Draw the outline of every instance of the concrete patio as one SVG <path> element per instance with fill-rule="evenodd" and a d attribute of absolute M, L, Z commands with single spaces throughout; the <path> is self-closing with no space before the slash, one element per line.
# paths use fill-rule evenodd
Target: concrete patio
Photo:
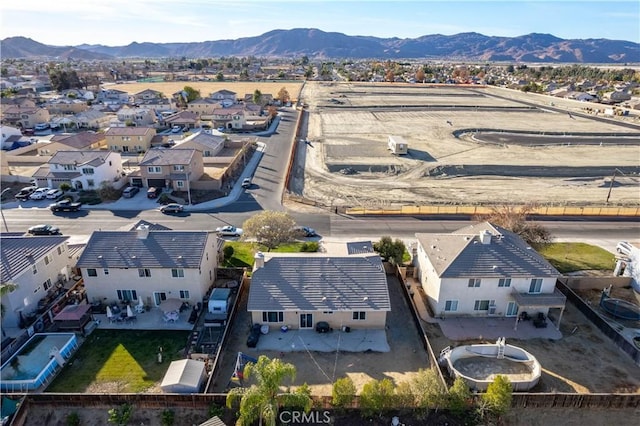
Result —
<path fill-rule="evenodd" d="M 165 321 L 164 312 L 159 308 L 154 308 L 143 313 L 137 313 L 134 320 L 109 321 L 106 314 L 93 314 L 94 320 L 98 323 L 97 328 L 102 329 L 118 329 L 141 330 L 192 330 L 195 325 L 188 322 L 191 310 L 186 310 L 180 313 L 177 320 L 173 321 Z"/>
<path fill-rule="evenodd" d="M 271 330 L 267 335 L 261 335 L 256 350 L 288 352 L 301 351 L 333 352 L 337 351 L 350 352 L 364 352 L 368 351 L 379 352 L 389 352 L 390 348 L 387 340 L 386 331 L 381 329 L 359 329 L 348 332 L 336 330 L 326 333 L 319 333 L 313 330 L 305 330 L 291 329 L 285 332 L 278 330 Z"/>

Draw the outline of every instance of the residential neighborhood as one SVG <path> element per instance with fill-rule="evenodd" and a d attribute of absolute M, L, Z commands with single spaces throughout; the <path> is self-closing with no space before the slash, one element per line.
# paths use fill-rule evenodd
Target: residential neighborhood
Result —
<path fill-rule="evenodd" d="M 255 386 L 249 373 L 266 361 L 291 364 L 298 374 L 286 391 L 301 392 L 340 419 L 343 409 L 367 407 L 367 392 L 374 386 L 391 388 L 377 421 L 400 425 L 399 415 L 412 419 L 419 409 L 434 416 L 440 408 L 411 393 L 427 373 L 438 401 L 451 401 L 451 388 L 462 386 L 464 412 L 473 413 L 490 387 L 505 377 L 510 406 L 577 407 L 586 397 L 595 407 L 608 407 L 616 397 L 622 408 L 637 407 L 640 391 L 640 247 L 637 160 L 640 100 L 639 78 L 588 79 L 576 68 L 547 79 L 544 65 L 535 79 L 527 67 L 499 64 L 345 61 L 263 59 L 250 57 L 241 68 L 215 60 L 196 71 L 177 59 L 100 62 L 63 61 L 88 84 L 56 91 L 40 60 L 15 60 L 3 63 L 1 116 L 2 150 L 2 370 L 1 395 L 34 409 L 43 394 L 59 407 L 90 408 L 96 395 L 111 395 L 108 404 L 177 407 L 187 396 L 199 414 L 174 424 L 233 424 L 239 411 L 224 404 Z M 464 190 L 515 198 L 497 177 L 502 173 L 516 186 L 544 183 L 543 194 L 559 187 L 576 193 L 593 184 L 608 201 L 520 203 L 469 202 L 449 182 L 462 178 Z M 577 158 L 588 150 L 576 172 L 545 161 L 559 151 Z M 347 403 L 337 404 L 340 379 L 352 384 Z M 419 141 L 424 122 L 438 134 L 433 141 Z M 448 420 L 461 423 L 454 406 L 443 406 Z M 393 195 L 408 188 L 429 200 Z M 558 131 L 529 130 L 545 120 Z M 499 142 L 484 143 L 481 132 L 500 135 Z M 513 157 L 508 164 L 488 165 L 500 155 Z M 80 402 L 77 406 L 55 396 L 74 394 Z M 457 347 L 467 354 L 444 365 Z M 630 154 L 610 159 L 613 148 Z M 320 183 L 325 185 L 324 196 L 314 196 Z M 542 142 L 526 142 L 528 137 L 548 138 Z M 456 163 L 465 152 L 471 163 Z M 21 368 L 29 363 L 33 372 L 22 374 Z M 550 402 L 560 392 L 567 401 Z M 123 365 L 111 365 L 114 353 Z M 531 385 L 522 393 L 521 380 Z"/>

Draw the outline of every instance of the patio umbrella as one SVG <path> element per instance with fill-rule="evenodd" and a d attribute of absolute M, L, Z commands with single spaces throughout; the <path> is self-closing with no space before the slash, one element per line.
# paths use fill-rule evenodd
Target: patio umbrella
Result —
<path fill-rule="evenodd" d="M 128 304 L 127 306 L 127 317 L 133 317 L 135 316 L 130 306 Z"/>
<path fill-rule="evenodd" d="M 114 316 L 109 305 L 108 307 L 107 305 L 106 310 L 106 314 L 108 319 L 111 320 Z"/>
<path fill-rule="evenodd" d="M 166 313 L 166 312 L 179 311 L 180 307 L 181 307 L 183 302 L 181 300 L 174 298 L 163 300 L 160 306 L 162 310 Z"/>

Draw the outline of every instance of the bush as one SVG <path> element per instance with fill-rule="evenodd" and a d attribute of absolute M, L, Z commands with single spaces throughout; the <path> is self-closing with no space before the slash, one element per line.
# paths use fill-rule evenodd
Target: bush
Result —
<path fill-rule="evenodd" d="M 72 188 L 70 184 L 65 182 L 64 182 L 60 184 L 59 187 L 60 190 L 65 192 L 70 190 Z"/>
<path fill-rule="evenodd" d="M 117 408 L 110 409 L 108 412 L 109 416 L 108 421 L 109 423 L 113 423 L 119 425 L 125 425 L 128 423 L 133 411 L 133 406 L 127 403 L 121 405 Z"/>
<path fill-rule="evenodd" d="M 175 419 L 175 415 L 174 411 L 168 408 L 162 411 L 161 420 L 162 425 L 165 426 L 172 426 L 174 423 Z"/>
<path fill-rule="evenodd" d="M 366 383 L 363 387 L 360 397 L 360 405 L 362 410 L 362 414 L 367 417 L 376 414 L 382 417 L 383 412 L 394 407 L 395 403 L 395 388 L 393 382 L 389 379 L 386 378 L 379 381 L 374 379 Z"/>
<path fill-rule="evenodd" d="M 356 392 L 356 388 L 351 378 L 347 376 L 343 378 L 338 379 L 333 385 L 332 390 L 332 405 L 339 408 L 343 408 L 350 405 L 355 397 Z"/>
<path fill-rule="evenodd" d="M 301 245 L 300 250 L 302 252 L 317 252 L 319 248 L 319 243 L 317 242 L 305 242 Z"/>
<path fill-rule="evenodd" d="M 97 192 L 100 197 L 104 200 L 118 200 L 121 196 L 121 191 L 116 189 L 109 183 L 105 181 L 101 184 L 99 189 Z"/>
<path fill-rule="evenodd" d="M 209 408 L 208 411 L 208 416 L 211 417 L 217 416 L 219 417 L 223 416 L 224 412 L 224 407 L 221 406 L 215 403 L 212 403 Z"/>
<path fill-rule="evenodd" d="M 80 424 L 80 418 L 77 412 L 73 411 L 66 416 L 66 425 L 69 426 L 79 426 Z"/>
<path fill-rule="evenodd" d="M 227 245 L 225 245 L 223 249 L 224 260 L 225 259 L 227 260 L 232 258 L 234 254 L 235 250 L 233 246 Z"/>

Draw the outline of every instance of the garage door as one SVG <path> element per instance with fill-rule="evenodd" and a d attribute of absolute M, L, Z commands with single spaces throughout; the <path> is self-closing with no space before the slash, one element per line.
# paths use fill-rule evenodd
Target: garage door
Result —
<path fill-rule="evenodd" d="M 165 186 L 165 179 L 149 179 L 147 180 L 148 184 L 147 187 L 153 187 L 164 188 Z"/>

